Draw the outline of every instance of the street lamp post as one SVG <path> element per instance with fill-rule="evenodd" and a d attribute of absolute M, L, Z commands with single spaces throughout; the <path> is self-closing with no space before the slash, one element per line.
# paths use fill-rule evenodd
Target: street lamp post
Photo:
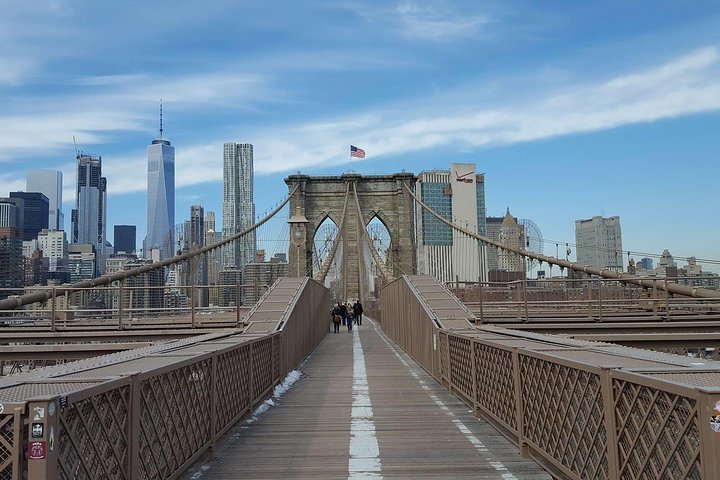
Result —
<path fill-rule="evenodd" d="M 301 262 L 300 258 L 301 248 L 306 238 L 306 224 L 309 222 L 303 214 L 300 206 L 297 206 L 295 214 L 287 221 L 290 225 L 291 237 L 291 243 L 296 246 L 296 276 L 299 277 L 303 276 L 300 269 Z"/>

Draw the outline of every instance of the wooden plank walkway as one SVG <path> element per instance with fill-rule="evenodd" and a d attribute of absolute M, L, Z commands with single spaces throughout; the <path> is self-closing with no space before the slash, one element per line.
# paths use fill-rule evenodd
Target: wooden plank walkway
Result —
<path fill-rule="evenodd" d="M 343 327 L 340 334 L 330 334 L 300 368 L 304 376 L 266 412 L 250 423 L 246 422 L 233 428 L 222 445 L 217 447 L 214 461 L 191 468 L 184 478 L 208 480 L 247 478 L 403 478 L 548 479 L 552 477 L 534 462 L 519 455 L 517 448 L 485 422 L 476 418 L 467 406 L 447 391 L 375 328 L 368 319 L 350 335 Z"/>

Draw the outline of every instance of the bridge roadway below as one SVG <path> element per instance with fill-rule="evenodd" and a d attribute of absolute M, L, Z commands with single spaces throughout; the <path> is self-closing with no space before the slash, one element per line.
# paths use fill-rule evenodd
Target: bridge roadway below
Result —
<path fill-rule="evenodd" d="M 476 418 L 470 408 L 440 385 L 380 331 L 379 327 L 367 319 L 349 334 L 344 326 L 338 334 L 330 333 L 299 368 L 303 376 L 263 414 L 258 414 L 235 426 L 215 449 L 213 461 L 196 465 L 187 472 L 184 478 L 208 480 L 246 478 L 409 478 L 552 479 L 536 462 L 520 456 L 518 448 L 482 419 Z"/>

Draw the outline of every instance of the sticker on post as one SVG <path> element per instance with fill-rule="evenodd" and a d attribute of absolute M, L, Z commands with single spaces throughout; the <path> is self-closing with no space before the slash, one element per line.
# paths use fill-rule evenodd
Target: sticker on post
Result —
<path fill-rule="evenodd" d="M 720 401 L 717 401 L 715 405 L 715 410 L 719 412 L 720 412 Z"/>
<path fill-rule="evenodd" d="M 28 451 L 28 459 L 46 459 L 46 441 L 34 441 L 36 442 L 31 442 Z"/>
<path fill-rule="evenodd" d="M 45 408 L 43 407 L 34 407 L 34 415 L 33 420 L 35 421 L 39 421 L 44 419 L 45 417 Z"/>
<path fill-rule="evenodd" d="M 1 415 L 4 411 L 4 406 L 1 402 L 0 404 L 0 413 Z"/>
<path fill-rule="evenodd" d="M 48 406 L 48 412 L 49 416 L 54 416 L 56 409 L 55 403 L 53 402 L 51 402 Z"/>
<path fill-rule="evenodd" d="M 31 434 L 32 438 L 43 438 L 44 434 L 44 424 L 42 423 L 32 423 Z"/>
<path fill-rule="evenodd" d="M 720 414 L 716 414 L 718 415 L 712 415 L 711 417 L 710 424 L 712 431 L 716 433 L 720 433 Z"/>

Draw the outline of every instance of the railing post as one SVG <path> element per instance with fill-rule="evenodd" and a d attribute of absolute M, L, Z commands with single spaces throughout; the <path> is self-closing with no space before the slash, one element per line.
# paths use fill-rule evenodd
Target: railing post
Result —
<path fill-rule="evenodd" d="M 63 328 L 67 328 L 67 320 L 70 312 L 70 308 L 69 293 L 67 290 L 64 295 L 65 297 L 65 316 L 63 324 Z"/>
<path fill-rule="evenodd" d="M 128 476 L 129 479 L 139 479 L 141 467 L 140 455 L 141 421 L 141 389 L 142 387 L 138 372 L 131 375 L 130 384 L 130 396 L 131 396 L 129 408 L 129 429 Z"/>
<path fill-rule="evenodd" d="M 191 281 L 190 293 L 191 313 L 191 328 L 196 328 L 195 319 L 195 311 L 196 289 L 196 280 L 194 258 L 188 259 Z"/>
<path fill-rule="evenodd" d="M 255 401 L 255 395 L 253 382 L 254 378 L 254 374 L 253 349 L 254 342 L 251 342 L 249 346 L 249 354 L 248 365 L 249 363 L 248 372 L 248 381 L 249 403 L 249 413 L 252 413 Z"/>
<path fill-rule="evenodd" d="M 211 357 L 211 378 L 210 401 L 210 423 L 211 437 L 209 449 L 211 453 L 214 450 L 217 439 L 217 410 L 218 401 L 217 382 L 218 370 L 217 366 L 219 357 L 216 352 Z"/>
<path fill-rule="evenodd" d="M 240 313 L 240 285 L 238 281 L 235 286 L 235 291 L 236 297 L 235 301 L 236 315 L 236 321 L 238 328 L 240 325 L 241 316 Z"/>
<path fill-rule="evenodd" d="M 608 478 L 613 479 L 619 478 L 619 462 L 616 425 L 615 404 L 613 396 L 612 379 L 611 370 L 603 367 L 599 375 L 600 379 L 601 394 L 603 403 L 603 418 L 606 435 L 606 451 L 608 466 Z"/>
<path fill-rule="evenodd" d="M 602 287 L 603 283 L 602 278 L 598 278 L 598 295 L 599 317 L 599 321 L 602 322 L 603 320 L 603 300 Z"/>
<path fill-rule="evenodd" d="M 478 286 L 479 295 L 479 299 L 480 305 L 479 304 L 480 321 L 481 323 L 485 323 L 484 322 L 483 301 L 484 303 L 483 296 L 482 281 L 483 280 L 479 279 Z"/>
<path fill-rule="evenodd" d="M 653 281 L 652 298 L 653 312 L 653 316 L 656 320 L 658 318 L 657 307 L 657 279 L 654 278 Z"/>
<path fill-rule="evenodd" d="M 276 379 L 275 374 L 275 363 L 276 365 L 275 356 L 275 338 L 271 336 L 271 373 L 272 383 L 273 387 L 278 381 L 279 383 L 279 379 L 280 378 Z"/>
<path fill-rule="evenodd" d="M 713 430 L 713 422 L 708 419 L 713 419 L 720 414 L 720 395 L 717 393 L 712 394 L 702 390 L 699 395 L 697 408 L 698 416 L 700 451 L 700 457 L 701 461 L 703 478 L 720 478 L 720 457 L 717 453 L 720 449 L 720 432 Z"/>
<path fill-rule="evenodd" d="M 474 339 L 470 338 L 470 350 L 472 373 L 472 406 L 474 415 L 477 416 L 477 378 L 478 370 L 476 362 L 475 349 L 475 343 Z"/>
<path fill-rule="evenodd" d="M 56 287 L 52 285 L 52 290 L 51 311 L 51 316 L 50 320 L 51 330 L 53 332 L 55 332 L 55 328 L 56 308 Z"/>
<path fill-rule="evenodd" d="M 527 288 L 525 275 L 523 273 L 522 287 L 524 303 L 525 315 L 525 322 L 529 321 L 528 307 L 527 294 Z"/>
<path fill-rule="evenodd" d="M 668 279 L 666 277 L 664 280 L 665 293 L 666 307 L 666 320 L 669 321 L 671 316 L 670 309 L 671 311 L 669 299 L 668 283 Z"/>
<path fill-rule="evenodd" d="M 447 343 L 447 354 L 448 376 L 448 387 L 450 392 L 453 392 L 454 387 L 453 386 L 452 368 L 450 351 L 451 349 L 450 335 L 449 331 L 446 335 Z"/>
<path fill-rule="evenodd" d="M 129 315 L 130 325 L 132 325 L 132 314 L 133 298 L 135 289 L 131 288 L 129 294 L 129 302 L 128 309 Z"/>
<path fill-rule="evenodd" d="M 514 393 L 516 400 L 515 405 L 516 429 L 518 437 L 518 444 L 520 451 L 520 455 L 526 458 L 530 457 L 529 447 L 526 441 L 524 433 L 523 406 L 522 390 L 519 353 L 519 348 L 513 348 L 512 353 L 512 369 Z"/>
<path fill-rule="evenodd" d="M 122 331 L 124 327 L 123 324 L 123 293 L 124 279 L 119 280 L 118 306 L 118 329 Z"/>
<path fill-rule="evenodd" d="M 515 284 L 515 288 L 513 291 L 511 288 L 512 295 L 512 299 L 517 303 L 518 309 L 518 318 L 522 320 L 522 303 L 520 303 L 520 289 Z"/>
<path fill-rule="evenodd" d="M 33 401 L 28 402 L 28 417 L 29 423 L 27 443 L 27 466 L 28 480 L 49 480 L 58 478 L 58 454 L 60 449 L 59 440 L 59 404 L 56 398 Z"/>

